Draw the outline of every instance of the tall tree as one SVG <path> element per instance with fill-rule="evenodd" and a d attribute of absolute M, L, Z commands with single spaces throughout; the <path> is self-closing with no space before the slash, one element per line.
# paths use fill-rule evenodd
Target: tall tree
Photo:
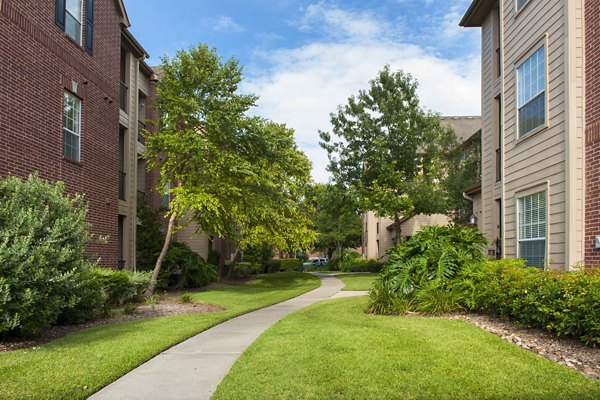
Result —
<path fill-rule="evenodd" d="M 320 132 L 321 146 L 328 151 L 330 162 L 329 168 L 337 181 L 350 187 L 358 193 L 360 206 L 363 211 L 373 211 L 382 216 L 393 218 L 398 239 L 401 232 L 400 218 L 423 214 L 445 212 L 447 208 L 446 194 L 441 183 L 447 170 L 446 155 L 456 144 L 456 137 L 453 132 L 442 126 L 438 116 L 422 109 L 417 94 L 417 83 L 411 76 L 400 71 L 392 72 L 387 65 L 370 84 L 369 90 L 362 90 L 355 96 L 350 97 L 347 104 L 338 108 L 337 112 L 331 114 L 332 132 Z"/>
<path fill-rule="evenodd" d="M 355 197 L 350 191 L 341 185 L 327 184 L 317 184 L 314 189 L 315 193 L 315 197 L 316 211 L 314 221 L 318 236 L 316 247 L 326 251 L 329 258 L 331 258 L 336 250 L 340 255 L 344 249 L 356 247 L 360 244 L 361 236 L 361 219 Z"/>
<path fill-rule="evenodd" d="M 242 79 L 241 67 L 235 59 L 223 61 L 214 50 L 203 44 L 185 51 L 178 51 L 172 59 L 164 57 L 161 65 L 162 73 L 157 88 L 156 107 L 161 111 L 157 131 L 151 134 L 147 132 L 145 157 L 150 169 L 157 168 L 160 172 L 159 187 L 168 187 L 171 198 L 168 214 L 169 218 L 165 241 L 155 266 L 147 295 L 153 294 L 157 278 L 175 228 L 176 221 L 193 210 L 196 218 L 202 227 L 208 227 L 210 231 L 225 237 L 232 229 L 232 222 L 227 220 L 227 211 L 222 201 L 230 190 L 236 190 L 227 172 L 236 168 L 231 163 L 237 158 L 228 148 L 229 143 L 237 141 L 238 128 L 243 123 L 246 111 L 255 104 L 256 96 L 238 94 L 238 86 Z"/>

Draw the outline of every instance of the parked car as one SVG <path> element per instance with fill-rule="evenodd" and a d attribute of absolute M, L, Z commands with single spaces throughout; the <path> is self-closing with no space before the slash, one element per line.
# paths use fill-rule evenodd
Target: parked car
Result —
<path fill-rule="evenodd" d="M 328 261 L 328 259 L 326 258 L 317 258 L 310 261 L 303 263 L 304 266 L 323 266 L 327 265 Z"/>

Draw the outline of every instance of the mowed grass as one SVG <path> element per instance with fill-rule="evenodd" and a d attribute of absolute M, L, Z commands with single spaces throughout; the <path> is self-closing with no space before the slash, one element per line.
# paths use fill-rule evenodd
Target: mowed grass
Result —
<path fill-rule="evenodd" d="M 378 274 L 374 273 L 357 273 L 343 274 L 334 275 L 345 283 L 343 291 L 365 291 L 370 290 L 373 281 L 374 281 Z"/>
<path fill-rule="evenodd" d="M 33 350 L 29 349 L 0 353 L 0 399 L 80 399 L 85 398 L 164 350 L 184 340 L 221 322 L 241 314 L 286 300 L 318 287 L 320 283 L 318 278 L 308 274 L 292 272 L 268 275 L 238 286 L 220 285 L 208 291 L 193 294 L 193 300 L 215 304 L 225 307 L 227 311 L 209 314 L 163 317 L 123 323 L 115 323 L 76 332 Z"/>
<path fill-rule="evenodd" d="M 318 303 L 290 315 L 266 331 L 238 360 L 218 388 L 212 399 L 488 399 L 600 399 L 600 383 L 509 343 L 500 338 L 463 321 L 434 318 L 374 316 L 364 313 L 367 298 L 348 298 Z"/>

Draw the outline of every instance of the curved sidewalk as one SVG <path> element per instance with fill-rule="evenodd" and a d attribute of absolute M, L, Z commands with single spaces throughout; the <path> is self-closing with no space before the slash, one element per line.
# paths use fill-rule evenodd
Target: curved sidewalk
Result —
<path fill-rule="evenodd" d="M 90 397 L 94 400 L 173 399 L 209 399 L 231 367 L 244 350 L 267 329 L 282 318 L 295 311 L 319 301 L 331 298 L 343 288 L 344 283 L 334 276 L 314 273 L 322 279 L 320 287 L 290 300 L 237 317 L 209 329 L 161 353 Z"/>

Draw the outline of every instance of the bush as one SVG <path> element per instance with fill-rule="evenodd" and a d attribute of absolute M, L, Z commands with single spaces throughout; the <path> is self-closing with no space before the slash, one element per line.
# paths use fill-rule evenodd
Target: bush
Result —
<path fill-rule="evenodd" d="M 107 300 L 108 296 L 106 292 L 99 281 L 95 279 L 93 273 L 81 275 L 80 279 L 73 280 L 73 293 L 72 297 L 62 310 L 56 322 L 58 325 L 79 324 L 108 314 L 109 308 Z"/>
<path fill-rule="evenodd" d="M 383 315 L 395 315 L 402 314 L 408 311 L 411 308 L 410 299 L 399 296 L 396 292 L 394 292 L 389 282 L 383 279 L 376 279 L 371 288 L 369 302 L 367 308 L 367 313 Z"/>
<path fill-rule="evenodd" d="M 268 261 L 264 264 L 265 268 L 264 269 L 264 273 L 271 273 L 280 272 L 281 268 L 281 260 L 279 259 L 273 259 Z"/>
<path fill-rule="evenodd" d="M 78 302 L 89 301 L 98 294 L 92 286 L 84 283 L 85 275 L 93 265 L 84 255 L 86 243 L 90 240 L 89 226 L 86 220 L 87 207 L 81 195 L 70 196 L 64 195 L 64 183 L 51 184 L 32 174 L 26 181 L 13 177 L 0 179 L 0 336 L 31 336 L 39 334 L 44 328 L 57 322 L 63 311 L 75 307 Z"/>
<path fill-rule="evenodd" d="M 231 275 L 232 279 L 240 279 L 247 278 L 248 276 L 256 274 L 261 271 L 262 265 L 258 263 L 242 262 L 233 263 L 233 264 L 229 267 L 233 269 Z"/>
<path fill-rule="evenodd" d="M 219 277 L 215 266 L 205 262 L 201 256 L 192 250 L 185 243 L 172 242 L 163 262 L 163 274 L 168 274 L 170 277 L 169 281 L 176 287 L 192 288 L 196 288 L 204 286 L 210 283 L 218 281 Z"/>
<path fill-rule="evenodd" d="M 302 269 L 303 264 L 302 260 L 294 258 L 291 258 L 287 259 L 280 259 L 280 271 L 298 271 Z"/>
<path fill-rule="evenodd" d="M 596 345 L 600 344 L 600 270 L 595 269 L 578 272 L 547 272 L 533 267 L 523 267 L 524 261 L 503 261 L 497 262 L 488 262 L 469 277 L 473 280 L 472 298 L 476 300 L 466 306 L 472 310 L 487 312 L 510 318 L 527 326 L 541 328 L 555 333 L 559 336 L 576 336 L 587 344 Z"/>
<path fill-rule="evenodd" d="M 378 261 L 373 259 L 364 259 L 361 258 L 353 260 L 348 264 L 343 266 L 341 270 L 345 272 L 369 272 L 378 273 L 382 270 L 384 263 Z"/>
<path fill-rule="evenodd" d="M 99 283 L 99 284 L 106 294 L 107 301 L 106 302 L 108 306 L 121 306 L 127 303 L 142 301 L 144 292 L 147 288 L 151 278 L 151 272 L 139 272 L 133 273 L 126 271 L 121 271 L 102 268 L 95 268 L 90 275 L 91 279 Z"/>
<path fill-rule="evenodd" d="M 149 206 L 143 201 L 138 201 L 137 206 L 137 216 L 139 223 L 136 228 L 136 266 L 139 271 L 152 271 L 164 244 L 165 235 L 162 231 L 163 224 L 161 214 L 159 211 Z"/>
<path fill-rule="evenodd" d="M 486 242 L 485 238 L 473 228 L 454 226 L 441 227 L 432 226 L 426 227 L 406 241 L 393 248 L 390 252 L 390 258 L 380 276 L 381 286 L 387 288 L 399 298 L 409 304 L 412 310 L 436 315 L 456 310 L 461 304 L 461 295 L 465 288 L 456 286 L 456 281 L 464 280 L 463 271 L 468 271 L 484 262 L 482 250 Z M 389 296 L 385 291 L 378 291 L 382 296 Z M 372 268 L 378 267 L 374 263 Z"/>

